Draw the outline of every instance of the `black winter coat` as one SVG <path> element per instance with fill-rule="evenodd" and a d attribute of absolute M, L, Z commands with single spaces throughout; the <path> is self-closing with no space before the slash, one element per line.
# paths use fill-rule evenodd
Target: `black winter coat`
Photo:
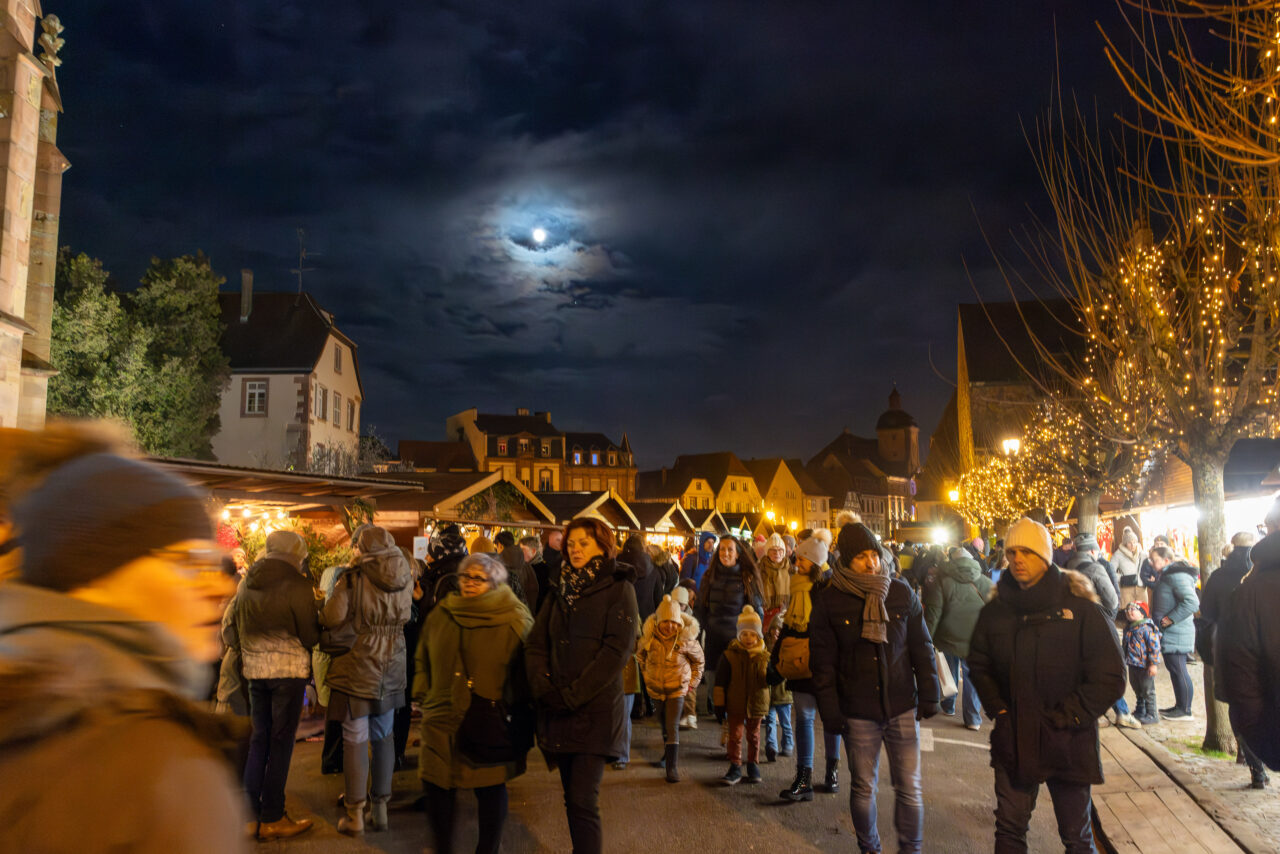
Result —
<path fill-rule="evenodd" d="M 812 681 L 824 727 L 829 732 L 843 731 L 846 719 L 853 718 L 882 722 L 916 708 L 919 703 L 939 703 L 940 695 L 935 656 L 919 599 L 903 580 L 893 579 L 884 604 L 889 617 L 886 643 L 875 643 L 861 637 L 865 599 L 829 585 L 813 594 L 813 610 L 809 624 Z"/>
<path fill-rule="evenodd" d="M 1219 625 L 1216 658 L 1223 689 L 1218 698 L 1228 702 L 1232 728 L 1271 770 L 1280 770 L 1280 719 L 1275 712 L 1280 706 L 1280 622 L 1275 618 L 1280 612 L 1280 533 L 1272 533 L 1255 545 L 1252 551 L 1254 566 L 1249 576 L 1230 595 L 1226 616 Z"/>
<path fill-rule="evenodd" d="M 604 563 L 595 581 L 569 606 L 558 590 L 551 591 L 539 612 L 526 644 L 526 666 L 532 693 L 538 707 L 538 741 L 545 755 L 583 753 L 603 756 L 611 760 L 623 754 L 625 746 L 622 668 L 635 651 L 639 622 L 630 568 L 610 560 Z"/>
<path fill-rule="evenodd" d="M 751 604 L 762 621 L 764 614 L 762 595 L 751 575 L 743 573 L 741 561 L 733 567 L 723 567 L 716 558 L 702 577 L 694 610 L 694 614 L 705 631 L 705 652 L 707 662 L 718 662 L 720 656 L 737 635 L 737 621 L 745 605 Z"/>
<path fill-rule="evenodd" d="M 991 736 L 991 766 L 1003 768 L 1016 780 L 1027 785 L 1053 779 L 1076 783 L 1098 784 L 1103 782 L 1096 721 L 1124 692 L 1124 667 L 1115 631 L 1099 605 L 1091 582 L 1081 574 L 1051 566 L 1041 580 L 1029 590 L 1021 589 L 1010 571 L 1000 577 L 996 597 L 983 608 L 974 631 L 968 660 L 970 674 L 984 709 L 996 724 Z"/>
<path fill-rule="evenodd" d="M 1211 573 L 1203 585 L 1200 596 L 1200 615 L 1196 622 L 1196 649 L 1206 664 L 1212 666 L 1214 662 L 1214 641 L 1217 623 L 1225 618 L 1231 595 L 1252 567 L 1251 547 L 1235 547 L 1218 569 Z M 1215 673 L 1215 686 L 1218 682 L 1219 674 Z"/>

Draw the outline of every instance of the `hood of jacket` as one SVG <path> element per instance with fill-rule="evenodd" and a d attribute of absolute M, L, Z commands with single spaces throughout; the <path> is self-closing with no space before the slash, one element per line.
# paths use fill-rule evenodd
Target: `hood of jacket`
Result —
<path fill-rule="evenodd" d="M 494 627 L 521 622 L 521 611 L 528 613 L 526 608 L 512 589 L 507 584 L 503 584 L 478 596 L 467 598 L 458 593 L 452 593 L 445 597 L 437 606 L 445 611 L 461 626 L 469 629 Z"/>
<path fill-rule="evenodd" d="M 940 573 L 960 583 L 967 584 L 975 582 L 982 573 L 980 565 L 970 556 L 965 555 L 953 558 L 942 564 L 938 569 Z"/>
<path fill-rule="evenodd" d="M 1047 609 L 1056 599 L 1056 591 L 1065 584 L 1070 594 L 1100 604 L 1100 600 L 1090 579 L 1078 571 L 1060 569 L 1055 564 L 1051 564 L 1039 583 L 1025 591 L 1019 586 L 1011 571 L 1003 571 L 992 598 L 998 597 L 1007 603 L 1018 613 L 1033 613 Z"/>
<path fill-rule="evenodd" d="M 1268 535 L 1254 545 L 1250 554 L 1254 567 L 1254 572 L 1280 571 L 1280 531 Z"/>
<path fill-rule="evenodd" d="M 1164 568 L 1162 575 L 1185 574 L 1192 576 L 1193 580 L 1198 578 L 1199 574 L 1197 569 L 1184 561 L 1178 560 Z"/>
<path fill-rule="evenodd" d="M 306 579 L 299 570 L 284 560 L 273 558 L 263 558 L 254 563 L 247 571 L 243 583 L 247 588 L 259 590 L 271 588 L 292 579 Z"/>
<path fill-rule="evenodd" d="M 187 699 L 198 699 L 209 681 L 209 666 L 189 659 L 179 640 L 159 624 L 139 621 L 122 611 L 72 598 L 61 593 L 8 581 L 0 587 L 0 746 L 34 739 L 105 708 L 139 710 L 157 706 L 183 707 Z"/>
<path fill-rule="evenodd" d="M 697 641 L 701 630 L 698 620 L 691 615 L 681 612 L 681 627 L 676 636 L 677 643 L 684 643 L 690 641 Z M 658 624 L 656 614 L 646 617 L 642 630 L 642 635 L 645 639 L 658 637 L 656 630 Z"/>
<path fill-rule="evenodd" d="M 364 553 L 355 561 L 353 568 L 359 571 L 380 590 L 391 593 L 400 591 L 411 583 L 412 571 L 399 548 L 393 547 Z"/>

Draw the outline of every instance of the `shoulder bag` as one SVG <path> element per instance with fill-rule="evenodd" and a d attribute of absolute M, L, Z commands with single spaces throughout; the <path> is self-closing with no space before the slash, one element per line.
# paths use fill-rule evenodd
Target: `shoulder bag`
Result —
<path fill-rule="evenodd" d="M 487 698 L 475 693 L 463 653 L 460 633 L 458 655 L 462 670 L 470 696 L 470 701 L 456 734 L 456 747 L 466 758 L 479 765 L 493 765 L 506 764 L 516 760 L 518 751 L 513 733 L 513 718 L 504 700 Z M 465 631 L 459 626 L 460 632 Z"/>

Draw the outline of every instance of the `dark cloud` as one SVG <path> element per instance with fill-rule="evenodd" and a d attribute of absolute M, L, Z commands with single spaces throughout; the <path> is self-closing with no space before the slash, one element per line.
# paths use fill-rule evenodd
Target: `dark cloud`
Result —
<path fill-rule="evenodd" d="M 509 2 L 391 3 L 84 0 L 50 7 L 67 26 L 60 144 L 74 165 L 64 181 L 62 242 L 102 258 L 121 281 L 135 281 L 149 258 L 203 249 L 225 275 L 253 266 L 260 288 L 293 288 L 298 228 L 305 228 L 309 258 L 305 284 L 359 343 L 369 419 L 389 437 L 437 438 L 446 416 L 465 407 L 550 409 L 562 428 L 628 432 L 645 466 L 667 462 L 678 452 L 731 448 L 743 454 L 808 455 L 843 426 L 868 433 L 894 381 L 926 432 L 936 422 L 951 390 L 930 365 L 954 372 L 955 302 L 973 298 L 966 260 L 981 288 L 999 288 L 979 223 L 1000 242 L 1041 198 L 1021 125 L 1048 105 L 1057 32 L 1066 84 L 1114 97 L 1092 18 L 1115 19 L 1110 3 L 873 4 Z"/>

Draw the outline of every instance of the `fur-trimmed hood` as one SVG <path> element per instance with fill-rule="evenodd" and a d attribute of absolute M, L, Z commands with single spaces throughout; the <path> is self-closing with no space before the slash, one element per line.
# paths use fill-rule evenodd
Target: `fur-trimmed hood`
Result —
<path fill-rule="evenodd" d="M 682 627 L 677 636 L 677 642 L 682 643 L 689 641 L 696 641 L 700 633 L 700 626 L 698 620 L 690 614 L 681 612 Z M 641 645 L 647 644 L 654 637 L 657 623 L 657 615 L 653 614 L 646 618 L 644 622 L 641 637 Z"/>
<path fill-rule="evenodd" d="M 1025 592 L 1018 585 L 1010 570 L 1005 571 L 992 594 L 990 602 L 1002 596 L 1006 601 L 1027 598 L 1023 595 L 1039 589 L 1047 581 L 1051 584 L 1055 581 L 1066 584 L 1069 594 L 1101 605 L 1100 600 L 1090 579 L 1079 571 L 1062 569 L 1055 564 L 1051 564 L 1047 573 L 1036 586 Z"/>

